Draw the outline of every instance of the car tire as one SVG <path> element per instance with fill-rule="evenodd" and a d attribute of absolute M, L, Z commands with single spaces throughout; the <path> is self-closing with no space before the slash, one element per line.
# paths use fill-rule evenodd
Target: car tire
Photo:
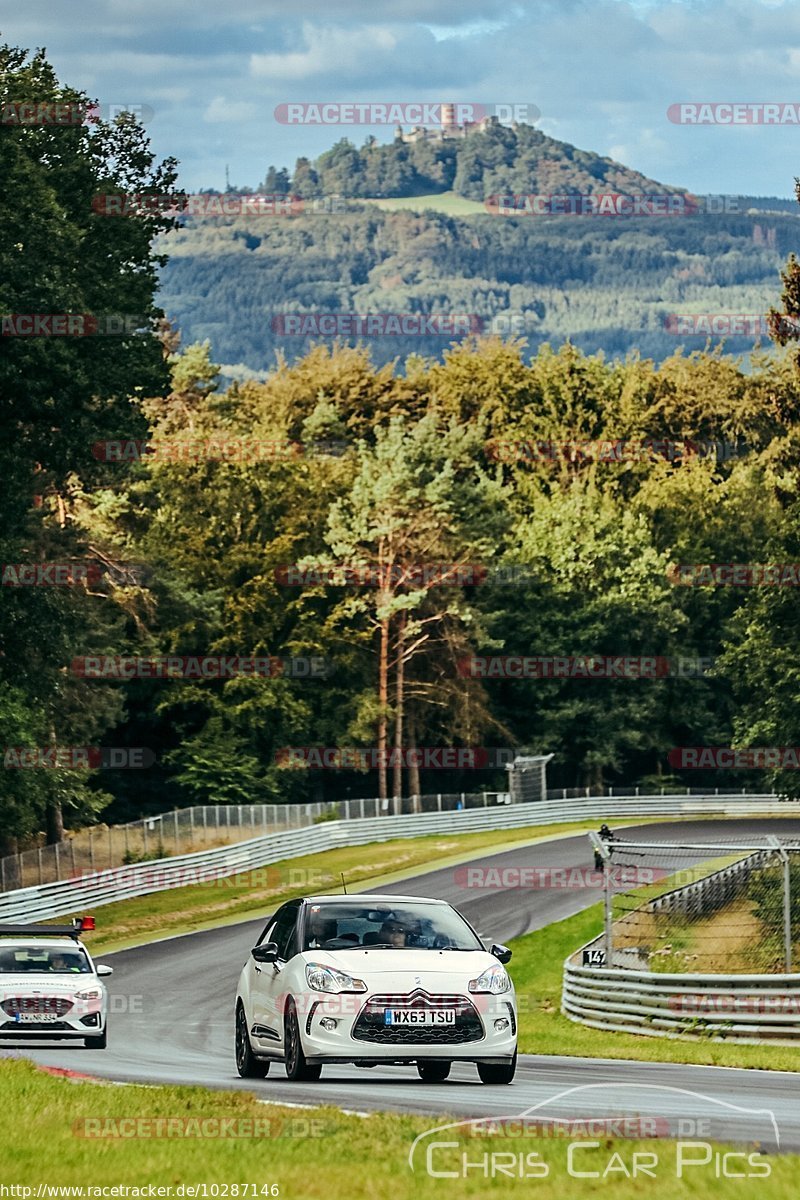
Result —
<path fill-rule="evenodd" d="M 477 1067 L 481 1082 L 485 1084 L 510 1084 L 514 1078 L 517 1062 L 517 1054 L 516 1049 L 513 1056 L 506 1064 L 499 1064 L 478 1062 Z"/>
<path fill-rule="evenodd" d="M 452 1064 L 450 1061 L 442 1060 L 419 1060 L 417 1063 L 417 1070 L 422 1081 L 428 1083 L 440 1083 L 445 1081 L 449 1076 Z"/>
<path fill-rule="evenodd" d="M 98 1049 L 102 1050 L 107 1048 L 107 1025 L 102 1034 L 84 1038 L 84 1045 L 86 1049 Z"/>
<path fill-rule="evenodd" d="M 241 1078 L 264 1078 L 269 1073 L 270 1062 L 257 1059 L 252 1050 L 249 1035 L 246 1016 L 243 1006 L 240 1002 L 236 1009 L 235 1056 L 237 1071 Z"/>
<path fill-rule="evenodd" d="M 284 1022 L 284 1059 L 287 1078 L 292 1081 L 314 1081 L 319 1079 L 322 1071 L 321 1065 L 311 1065 L 307 1063 L 302 1047 L 300 1028 L 295 1005 L 292 1000 L 288 1001 Z"/>

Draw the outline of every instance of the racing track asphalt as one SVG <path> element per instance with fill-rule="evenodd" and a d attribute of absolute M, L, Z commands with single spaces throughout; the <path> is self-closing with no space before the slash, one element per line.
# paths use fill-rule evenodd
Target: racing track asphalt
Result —
<path fill-rule="evenodd" d="M 112 1003 L 108 1048 L 104 1053 L 59 1043 L 35 1048 L 29 1043 L 3 1042 L 3 1053 L 15 1049 L 40 1064 L 76 1070 L 123 1082 L 199 1084 L 219 1088 L 247 1089 L 263 1100 L 309 1105 L 326 1103 L 361 1112 L 377 1110 L 465 1117 L 515 1116 L 547 1101 L 547 1116 L 585 1116 L 599 1113 L 667 1116 L 674 1130 L 678 1117 L 714 1118 L 712 1128 L 727 1139 L 772 1141 L 766 1126 L 775 1127 L 763 1110 L 772 1113 L 780 1133 L 780 1148 L 800 1150 L 800 1074 L 613 1060 L 613 1037 L 597 1032 L 597 1059 L 522 1055 L 513 1086 L 480 1085 L 473 1064 L 455 1065 L 446 1084 L 422 1084 L 414 1067 L 326 1067 L 319 1083 L 288 1083 L 281 1065 L 273 1065 L 266 1080 L 239 1080 L 233 1063 L 233 1000 L 240 970 L 269 913 L 262 919 L 163 940 L 101 957 L 113 960 L 115 974 L 109 980 Z M 462 911 L 485 939 L 503 942 L 566 917 L 597 901 L 596 890 L 510 888 L 502 890 L 467 889 L 452 867 L 417 875 L 380 891 L 447 899 Z M 800 839 L 800 820 L 778 819 L 695 820 L 624 827 L 626 838 L 644 841 L 739 839 L 776 834 Z M 591 865 L 591 853 L 585 833 L 474 860 L 483 867 L 570 867 Z M 687 861 L 666 852 L 658 857 L 659 865 L 674 869 Z M 554 1101 L 557 1094 L 589 1084 L 601 1086 Z"/>

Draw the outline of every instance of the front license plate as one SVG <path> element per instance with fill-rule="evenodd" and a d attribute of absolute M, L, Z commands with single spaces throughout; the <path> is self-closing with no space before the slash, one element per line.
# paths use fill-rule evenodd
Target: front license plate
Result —
<path fill-rule="evenodd" d="M 24 1012 L 17 1015 L 18 1016 L 14 1019 L 20 1023 L 33 1023 L 35 1024 L 56 1022 L 61 1019 L 57 1013 L 50 1013 Z"/>
<path fill-rule="evenodd" d="M 428 1026 L 451 1025 L 455 1023 L 456 1015 L 455 1010 L 403 1009 L 386 1009 L 384 1015 L 384 1025 L 409 1025 Z"/>

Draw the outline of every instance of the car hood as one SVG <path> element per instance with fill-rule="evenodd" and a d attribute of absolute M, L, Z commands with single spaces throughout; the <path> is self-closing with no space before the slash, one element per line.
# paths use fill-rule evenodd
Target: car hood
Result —
<path fill-rule="evenodd" d="M 27 972 L 18 974 L 0 974 L 0 995 L 13 995 L 37 993 L 52 995 L 71 995 L 91 987 L 103 987 L 101 981 L 91 974 L 61 975 Z"/>
<path fill-rule="evenodd" d="M 427 987 L 429 981 L 441 986 L 447 976 L 452 981 L 474 979 L 489 967 L 499 965 L 498 960 L 486 951 L 422 950 L 413 948 L 403 949 L 374 949 L 364 947 L 338 951 L 308 951 L 304 956 L 307 962 L 316 962 L 364 979 L 369 983 L 377 975 L 408 979 L 413 984 L 417 976 L 421 979 L 417 986 Z"/>

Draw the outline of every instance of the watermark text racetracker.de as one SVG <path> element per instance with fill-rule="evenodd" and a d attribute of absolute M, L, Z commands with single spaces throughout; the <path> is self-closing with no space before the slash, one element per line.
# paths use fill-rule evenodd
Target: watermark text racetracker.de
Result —
<path fill-rule="evenodd" d="M 528 889 L 533 890 L 565 889 L 570 890 L 594 889 L 601 890 L 605 887 L 606 873 L 602 870 L 594 870 L 588 867 L 543 866 L 539 867 L 483 867 L 476 865 L 457 867 L 452 875 L 456 886 L 469 890 L 494 891 Z M 651 885 L 666 879 L 669 873 L 666 869 L 657 867 L 647 868 L 613 863 L 608 866 L 608 879 L 612 887 L 624 889 Z"/>
<path fill-rule="evenodd" d="M 278 585 L 290 587 L 312 587 L 326 585 L 384 589 L 408 587 L 412 589 L 445 586 L 475 586 L 487 583 L 510 584 L 521 584 L 535 579 L 535 573 L 525 565 L 511 563 L 494 565 L 460 562 L 392 562 L 367 564 L 332 563 L 323 565 L 283 564 L 273 570 Z"/>
<path fill-rule="evenodd" d="M 695 460 L 699 458 L 725 462 L 749 453 L 748 446 L 724 439 L 679 439 L 648 437 L 637 439 L 607 437 L 590 439 L 577 438 L 561 440 L 547 439 L 493 440 L 485 445 L 488 460 L 506 463 L 555 462 L 581 463 L 585 462 L 618 463 L 667 461 L 673 463 Z"/>
<path fill-rule="evenodd" d="M 154 1116 L 137 1116 L 125 1117 L 106 1115 L 76 1118 L 71 1126 L 74 1136 L 83 1138 L 123 1140 L 146 1139 L 204 1140 L 227 1139 L 321 1138 L 332 1134 L 336 1127 L 334 1123 L 316 1117 L 300 1116 L 287 1118 L 196 1115 Z"/>
<path fill-rule="evenodd" d="M 269 325 L 273 334 L 282 337 L 348 337 L 365 338 L 388 337 L 460 337 L 480 334 L 486 329 L 487 321 L 476 313 L 432 313 L 408 312 L 363 313 L 331 311 L 327 312 L 287 312 L 274 314 Z"/>
<path fill-rule="evenodd" d="M 668 313 L 664 319 L 663 326 L 666 333 L 676 336 L 701 337 L 729 337 L 768 338 L 770 333 L 768 318 L 764 313 L 731 313 L 707 312 L 705 313 Z M 788 327 L 796 328 L 795 322 L 785 320 L 781 323 Z"/>
<path fill-rule="evenodd" d="M 492 103 L 463 101 L 449 102 L 399 101 L 351 101 L 285 102 L 278 104 L 274 110 L 274 118 L 279 124 L 324 126 L 331 125 L 382 125 L 461 129 L 492 119 L 501 122 L 514 122 L 535 123 L 541 115 L 537 106 L 529 102 L 502 102 Z"/>
<path fill-rule="evenodd" d="M 422 747 L 404 750 L 374 747 L 305 746 L 301 747 L 284 747 L 276 751 L 275 761 L 278 766 L 286 769 L 349 770 L 365 771 L 384 767 L 391 768 L 398 766 L 423 770 L 489 770 L 502 769 L 514 761 L 516 753 L 512 748 L 482 747 Z"/>
<path fill-rule="evenodd" d="M 292 867 L 285 865 L 264 866 L 231 873 L 226 864 L 197 864 L 181 865 L 168 862 L 164 865 L 144 862 L 131 865 L 97 870 L 85 869 L 80 876 L 81 880 L 99 887 L 140 886 L 155 891 L 181 887 L 209 887 L 235 891 L 259 889 L 266 891 L 301 890 L 316 892 L 336 882 L 335 876 L 313 868 Z M 289 825 L 293 814 L 292 806 L 286 806 Z"/>
<path fill-rule="evenodd" d="M 203 439 L 159 439 L 153 442 L 135 439 L 116 439 L 92 443 L 92 456 L 100 462 L 125 463 L 145 461 L 182 463 L 216 461 L 246 463 L 298 461 L 312 457 L 342 457 L 352 444 L 340 439 L 321 439 L 303 443 L 287 439 L 263 439 L 247 437 L 210 437 Z"/>
<path fill-rule="evenodd" d="M 305 197 L 292 193 L 118 193 L 96 194 L 92 200 L 92 211 L 99 216 L 112 217 L 140 217 L 148 215 L 179 217 L 213 218 L 288 217 L 318 213 L 328 214 L 346 211 L 347 203 L 345 198 L 337 194 L 309 197 Z"/>
<path fill-rule="evenodd" d="M 91 102 L 49 101 L 4 101 L 0 106 L 0 126 L 27 126 L 72 127 L 113 121 L 122 114 L 130 114 L 141 124 L 153 119 L 154 111 L 149 105 L 137 103 L 115 103 L 102 105 Z"/>
<path fill-rule="evenodd" d="M 584 193 L 501 193 L 490 196 L 484 203 L 490 215 L 509 217 L 573 216 L 643 217 L 691 217 L 711 213 L 739 213 L 739 198 L 735 196 L 719 195 L 698 196 L 693 194 L 673 192 L 653 193 L 590 192 Z"/>
<path fill-rule="evenodd" d="M 671 658 L 663 656 L 605 655 L 552 656 L 519 654 L 515 655 L 475 655 L 461 659 L 456 663 L 459 677 L 479 679 L 570 680 L 590 680 L 690 678 L 706 675 L 713 669 L 715 659 L 709 656 L 699 656 Z"/>
<path fill-rule="evenodd" d="M 155 753 L 148 747 L 134 747 L 52 746 L 8 746 L 3 749 L 3 767 L 9 769 L 89 770 L 100 769 L 145 769 L 151 767 L 156 761 Z"/>
<path fill-rule="evenodd" d="M 783 102 L 773 102 L 718 101 L 714 102 L 675 102 L 667 108 L 667 117 L 670 123 L 691 126 L 706 125 L 745 126 L 760 125 L 799 126 L 800 122 L 800 104 L 795 101 Z"/>
<path fill-rule="evenodd" d="M 72 659 L 71 673 L 80 678 L 96 680 L 163 679 L 225 680 L 241 677 L 308 679 L 326 678 L 330 669 L 330 660 L 320 656 L 299 656 L 285 657 L 262 655 L 251 656 L 229 655 L 167 655 L 155 657 L 121 656 L 85 656 Z"/>
<path fill-rule="evenodd" d="M 5 587 L 62 586 L 72 586 L 98 583 L 103 576 L 103 567 L 98 563 L 75 562 L 62 562 L 4 563 L 0 564 L 0 583 Z"/>
<path fill-rule="evenodd" d="M 741 769 L 760 770 L 800 770 L 800 747 L 748 747 L 742 748 L 701 746 L 702 747 L 674 747 L 667 754 L 669 764 L 675 768 L 685 770 L 707 769 L 716 770 L 737 770 Z"/>
<path fill-rule="evenodd" d="M 148 335 L 152 333 L 150 318 L 142 314 L 120 313 L 29 313 L 0 313 L 0 337 L 36 338 L 43 337 L 124 337 Z"/>
<path fill-rule="evenodd" d="M 800 587 L 800 563 L 681 563 L 671 565 L 666 573 L 668 581 L 675 586 L 714 587 Z"/>

